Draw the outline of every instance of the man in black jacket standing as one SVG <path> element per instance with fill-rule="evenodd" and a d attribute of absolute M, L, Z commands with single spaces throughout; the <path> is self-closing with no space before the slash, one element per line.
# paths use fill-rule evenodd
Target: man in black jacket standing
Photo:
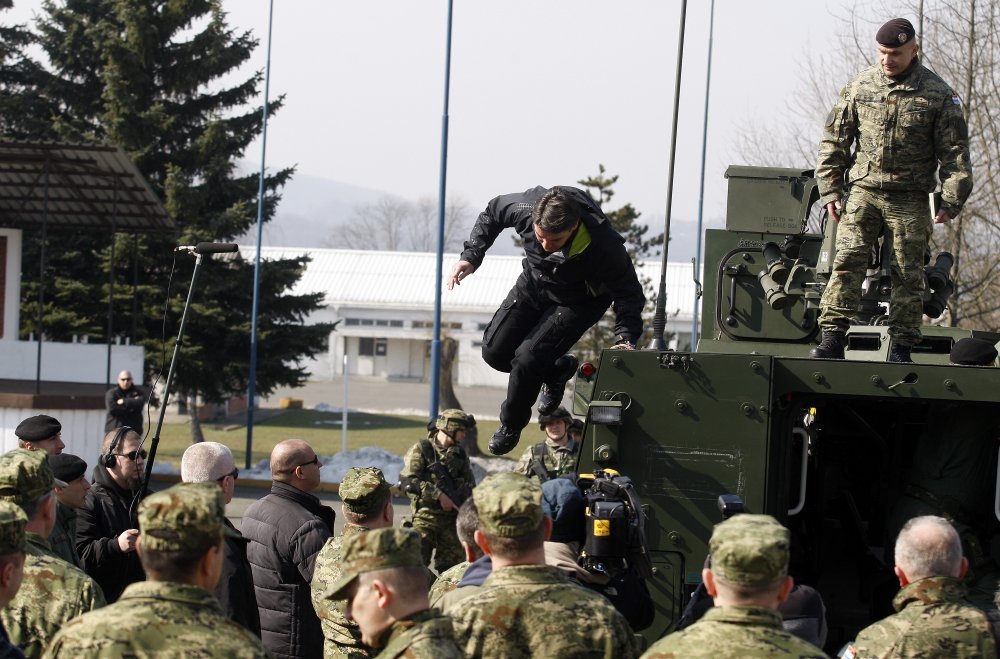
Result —
<path fill-rule="evenodd" d="M 249 541 L 248 556 L 252 568 L 260 621 L 262 643 L 275 657 L 282 658 L 321 656 L 324 639 L 319 620 L 312 604 L 310 587 L 317 555 L 332 534 L 335 512 L 310 493 L 320 485 L 320 465 L 318 457 L 306 441 L 290 438 L 277 444 L 270 455 L 272 486 L 270 493 L 250 506 L 244 514 L 241 531 Z"/>
<path fill-rule="evenodd" d="M 239 532 L 228 518 L 224 517 L 222 522 L 231 532 L 224 536 L 224 560 L 220 578 L 213 592 L 227 617 L 260 637 L 260 623 L 251 567 L 247 557 L 247 541 Z M 189 446 L 183 453 L 181 463 L 181 477 L 183 482 L 200 482 L 217 483 L 222 490 L 227 505 L 232 501 L 239 472 L 235 465 L 231 450 L 219 442 L 201 442 Z"/>
<path fill-rule="evenodd" d="M 145 580 L 145 573 L 134 550 L 139 534 L 136 520 L 138 505 L 143 495 L 139 493 L 147 451 L 141 447 L 141 438 L 135 430 L 124 427 L 106 434 L 102 443 L 102 452 L 93 472 L 93 484 L 77 514 L 76 544 L 83 568 L 101 587 L 108 603 L 116 602 L 127 585 Z"/>
<path fill-rule="evenodd" d="M 119 373 L 116 386 L 108 390 L 105 395 L 105 401 L 107 416 L 105 430 L 109 432 L 123 426 L 129 426 L 141 434 L 143 427 L 143 411 L 146 401 L 146 395 L 143 390 L 135 386 L 131 372 L 124 370 Z"/>
<path fill-rule="evenodd" d="M 578 364 L 575 357 L 565 354 L 591 326 L 597 323 L 611 304 L 615 312 L 615 348 L 633 349 L 642 331 L 641 313 L 646 299 L 622 239 L 594 200 L 586 192 L 572 187 L 559 186 L 549 189 L 539 187 L 493 199 L 479 217 L 461 255 L 446 281 L 450 290 L 479 268 L 487 251 L 504 228 L 513 227 L 523 241 L 525 255 L 522 274 L 485 330 L 482 348 L 484 360 L 494 369 L 510 373 L 507 396 L 500 409 L 500 426 L 488 443 L 492 454 L 506 454 L 514 448 L 531 415 L 531 406 L 540 389 L 538 414 L 551 414 L 560 405 L 567 380 L 573 376 Z"/>

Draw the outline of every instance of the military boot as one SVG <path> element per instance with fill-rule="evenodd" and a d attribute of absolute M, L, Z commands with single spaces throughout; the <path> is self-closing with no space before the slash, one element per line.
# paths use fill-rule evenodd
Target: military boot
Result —
<path fill-rule="evenodd" d="M 557 372 L 556 380 L 551 383 L 543 383 L 537 409 L 539 415 L 550 415 L 561 403 L 567 382 L 573 377 L 579 365 L 578 359 L 573 355 L 567 354 L 557 359 L 555 365 Z"/>
<path fill-rule="evenodd" d="M 843 332 L 835 331 L 824 331 L 822 341 L 814 348 L 810 352 L 810 356 L 814 358 L 829 359 L 844 359 L 845 335 Z"/>
<path fill-rule="evenodd" d="M 911 356 L 911 346 L 907 346 L 894 342 L 893 342 L 890 348 L 888 360 L 890 362 L 903 363 L 913 363 Z"/>
<path fill-rule="evenodd" d="M 501 424 L 489 441 L 488 446 L 489 451 L 494 455 L 503 455 L 509 453 L 517 445 L 520 435 L 520 431 L 511 429 Z"/>

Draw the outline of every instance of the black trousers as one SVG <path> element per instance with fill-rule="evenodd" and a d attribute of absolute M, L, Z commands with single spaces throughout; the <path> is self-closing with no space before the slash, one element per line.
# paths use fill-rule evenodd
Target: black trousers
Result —
<path fill-rule="evenodd" d="M 555 361 L 572 347 L 588 329 L 598 322 L 611 304 L 608 298 L 594 298 L 586 303 L 570 306 L 552 303 L 523 272 L 485 330 L 482 348 L 483 360 L 496 370 L 510 373 L 506 400 L 501 404 L 500 419 L 502 424 L 513 430 L 521 430 L 530 420 L 532 407 L 543 383 L 551 383 L 559 374 L 555 368 Z"/>

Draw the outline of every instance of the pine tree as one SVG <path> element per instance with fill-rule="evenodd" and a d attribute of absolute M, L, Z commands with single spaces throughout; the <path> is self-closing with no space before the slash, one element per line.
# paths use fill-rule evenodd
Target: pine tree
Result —
<path fill-rule="evenodd" d="M 77 333 L 105 340 L 111 245 L 115 240 L 115 336 L 130 335 L 147 350 L 147 374 L 162 369 L 161 354 L 169 358 L 193 265 L 192 257 L 174 257 L 174 245 L 231 240 L 247 231 L 256 221 L 258 175 L 238 173 L 236 164 L 262 129 L 261 109 L 255 105 L 262 79 L 260 72 L 234 84 L 227 81 L 259 44 L 250 32 L 237 33 L 228 27 L 219 0 L 67 0 L 45 3 L 38 38 L 50 62 L 49 73 L 37 84 L 37 94 L 59 108 L 50 124 L 33 136 L 70 142 L 103 142 L 122 146 L 152 186 L 179 227 L 178 235 L 50 234 L 47 254 L 48 270 L 56 279 L 46 313 L 45 336 L 60 340 Z M 217 257 L 202 264 L 172 390 L 215 403 L 246 390 L 248 382 L 253 263 Z M 289 259 L 262 263 L 256 390 L 264 396 L 279 386 L 300 385 L 306 375 L 298 363 L 324 350 L 330 325 L 301 325 L 304 317 L 321 306 L 321 295 L 289 295 L 307 260 Z M 37 313 L 37 272 L 31 272 L 32 259 L 26 254 L 22 333 L 31 332 Z M 265 221 L 270 219 L 281 196 L 277 192 L 294 172 L 288 167 L 266 177 Z M 39 241 L 26 234 L 26 251 L 38 249 Z M 270 104 L 273 112 L 281 108 L 281 98 Z"/>
<path fill-rule="evenodd" d="M 33 42 L 34 36 L 26 26 L 0 24 L 0 134 L 7 140 L 21 139 L 38 131 L 50 113 L 42 98 L 32 93 L 28 93 L 33 87 L 42 71 L 39 65 L 26 54 L 26 49 Z M 13 6 L 12 0 L 0 0 L 0 21 L 4 12 Z"/>

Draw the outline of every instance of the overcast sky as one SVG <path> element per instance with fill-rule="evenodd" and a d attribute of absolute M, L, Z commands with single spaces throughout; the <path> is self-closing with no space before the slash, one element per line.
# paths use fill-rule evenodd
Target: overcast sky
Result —
<path fill-rule="evenodd" d="M 674 0 L 454 0 L 447 194 L 463 196 L 476 213 L 493 196 L 538 185 L 570 184 L 597 171 L 598 162 L 620 177 L 615 202 L 631 202 L 648 218 L 661 223 L 665 207 L 680 2 Z M 447 0 L 277 0 L 275 4 L 270 95 L 287 94 L 286 105 L 270 122 L 267 160 L 273 168 L 297 163 L 299 172 L 414 198 L 438 194 L 443 101 Z M 831 0 L 716 0 L 704 219 L 720 226 L 725 214 L 725 168 L 738 159 L 734 149 L 737 133 L 751 122 L 780 115 L 799 86 L 806 52 L 822 45 L 838 3 Z M 709 0 L 693 0 L 688 7 L 673 213 L 675 224 L 696 221 L 708 42 Z M 262 41 L 248 69 L 264 69 L 268 2 L 264 0 L 224 0 L 232 25 L 253 30 Z M 28 15 L 42 3 L 15 0 L 14 20 Z M 259 163 L 259 142 L 246 155 Z M 691 252 L 670 255 L 672 261 L 690 258 Z M 791 167 L 812 167 L 810 162 L 788 163 Z M 831 90 L 847 82 L 831 80 Z M 817 138 L 822 117 L 815 117 Z"/>

